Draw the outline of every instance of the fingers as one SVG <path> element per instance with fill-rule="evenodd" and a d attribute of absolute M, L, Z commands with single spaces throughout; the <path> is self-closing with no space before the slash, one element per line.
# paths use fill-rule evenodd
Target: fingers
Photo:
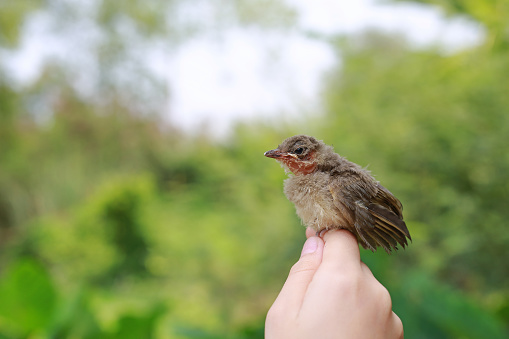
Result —
<path fill-rule="evenodd" d="M 361 268 L 364 273 L 365 274 L 369 276 L 374 278 L 374 276 L 370 269 L 369 268 L 365 263 L 361 262 Z"/>
<path fill-rule="evenodd" d="M 312 228 L 308 227 L 306 229 L 306 238 L 309 238 L 316 235 L 316 233 Z"/>
<path fill-rule="evenodd" d="M 308 286 L 321 263 L 324 245 L 323 241 L 318 237 L 315 236 L 308 238 L 304 245 L 299 261 L 293 266 L 285 283 L 272 308 L 282 308 L 289 312 L 293 312 L 297 313 L 300 308 L 307 290 Z"/>
<path fill-rule="evenodd" d="M 404 331 L 402 322 L 400 318 L 393 312 L 392 313 L 392 318 L 391 316 L 392 326 L 392 330 L 393 334 L 391 337 L 399 339 L 403 339 L 404 337 Z"/>
<path fill-rule="evenodd" d="M 307 298 L 303 306 L 311 309 L 322 308 L 332 310 L 337 309 L 346 298 L 352 298 L 356 297 L 357 286 L 361 280 L 362 274 L 360 256 L 356 238 L 348 231 L 344 230 L 330 230 L 323 234 L 324 244 L 323 255 L 320 267 L 315 272 L 314 278 L 306 292 Z"/>
<path fill-rule="evenodd" d="M 313 235 L 314 231 L 306 229 L 307 240 L 303 247 L 300 259 L 292 268 L 283 289 L 267 315 L 265 329 L 267 338 L 286 338 L 307 337 L 324 338 L 337 333 L 350 338 L 371 338 L 380 336 L 386 338 L 403 338 L 403 326 L 398 316 L 392 312 L 392 302 L 386 288 L 377 281 L 367 266 L 360 261 L 359 249 L 356 237 L 347 230 L 334 230 L 323 234 L 323 239 Z"/>
<path fill-rule="evenodd" d="M 360 253 L 357 240 L 353 234 L 346 230 L 332 230 L 325 233 L 323 237 L 325 243 L 322 262 L 327 266 L 334 266 L 332 267 L 342 269 L 348 267 L 360 267 L 361 263 L 360 258 Z"/>

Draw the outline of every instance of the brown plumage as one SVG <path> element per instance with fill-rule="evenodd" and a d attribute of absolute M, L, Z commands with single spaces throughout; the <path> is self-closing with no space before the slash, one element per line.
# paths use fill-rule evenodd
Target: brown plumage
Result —
<path fill-rule="evenodd" d="M 370 172 L 351 162 L 335 153 L 332 147 L 312 137 L 304 135 L 296 135 L 285 140 L 276 149 L 265 152 L 265 156 L 278 160 L 286 170 L 294 173 L 284 182 L 284 192 L 288 199 L 294 203 L 298 215 L 304 224 L 318 232 L 325 229 L 335 229 L 340 228 L 349 230 L 357 237 L 358 241 L 364 248 L 376 251 L 377 247 L 382 247 L 388 254 L 393 249 L 397 250 L 398 244 L 404 247 L 408 244 L 407 238 L 411 240 L 410 235 L 402 216 L 402 205 L 398 199 L 371 176 Z"/>

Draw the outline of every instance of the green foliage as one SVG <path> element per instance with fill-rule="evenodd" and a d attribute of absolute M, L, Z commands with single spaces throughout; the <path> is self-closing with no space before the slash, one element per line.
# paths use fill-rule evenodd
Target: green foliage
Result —
<path fill-rule="evenodd" d="M 140 274 L 145 271 L 144 264 L 148 251 L 146 242 L 141 233 L 141 227 L 139 218 L 140 210 L 144 191 L 150 191 L 145 182 L 137 182 L 132 180 L 115 187 L 106 194 L 99 206 L 97 215 L 102 219 L 100 223 L 108 234 L 109 242 L 113 244 L 122 259 L 116 268 L 117 274 L 124 273 Z"/>
<path fill-rule="evenodd" d="M 49 276 L 43 267 L 33 261 L 21 259 L 10 266 L 2 276 L 0 283 L 0 320 L 0 326 L 5 331 L 3 335 L 11 335 L 15 337 L 22 337 L 32 333 L 37 333 L 44 329 L 51 320 L 57 303 L 57 297 L 55 289 Z"/>
<path fill-rule="evenodd" d="M 67 270 L 66 275 L 73 277 L 81 281 L 108 280 L 116 279 L 126 274 L 142 274 L 145 270 L 144 264 L 147 254 L 147 245 L 141 232 L 140 219 L 140 210 L 143 199 L 150 194 L 150 180 L 143 177 L 138 178 L 114 179 L 105 185 L 95 198 L 73 213 L 72 218 L 61 218 L 45 220 L 37 227 L 37 238 L 36 242 L 39 246 L 38 251 L 46 261 L 52 262 L 54 266 Z"/>
<path fill-rule="evenodd" d="M 328 107 L 327 124 L 324 128 L 324 139 L 335 144 L 337 152 L 360 164 L 369 165 L 379 180 L 402 200 L 414 242 L 398 262 L 374 261 L 370 266 L 383 265 L 380 269 L 372 268 L 393 293 L 395 307 L 408 324 L 410 337 L 453 337 L 472 338 L 507 336 L 499 318 L 508 300 L 507 275 L 509 269 L 506 252 L 509 241 L 504 222 L 509 216 L 505 205 L 509 190 L 506 178 L 509 166 L 506 148 L 509 132 L 507 82 L 499 75 L 508 71 L 507 53 L 488 53 L 482 48 L 447 57 L 430 51 L 417 52 L 409 50 L 399 39 L 370 33 L 339 44 L 345 62 L 339 70 L 330 73 L 325 98 Z M 398 296 L 400 290 L 413 285 L 419 286 L 413 294 L 422 294 L 423 302 L 413 304 L 410 296 Z M 424 270 L 431 277 L 407 281 L 404 277 L 414 270 Z M 469 293 L 469 298 L 447 288 L 446 284 Z"/>
<path fill-rule="evenodd" d="M 396 303 L 395 310 L 401 317 L 404 322 L 408 319 L 408 324 L 406 333 L 407 337 L 418 338 L 424 333 L 433 332 L 435 337 L 474 338 L 505 338 L 507 333 L 502 322 L 488 313 L 471 298 L 451 288 L 433 281 L 426 274 L 416 273 L 405 278 L 393 294 L 393 298 Z M 424 321 L 416 321 L 418 319 Z"/>
<path fill-rule="evenodd" d="M 336 151 L 361 165 L 368 165 L 380 181 L 402 200 L 413 241 L 407 250 L 391 255 L 362 251 L 362 259 L 391 293 L 395 312 L 402 318 L 408 338 L 504 338 L 508 333 L 509 303 L 507 246 L 509 239 L 506 231 L 509 159 L 506 149 L 509 134 L 508 59 L 504 48 L 491 48 L 489 38 L 484 46 L 447 57 L 434 50 L 413 51 L 399 37 L 368 33 L 337 42 L 342 65 L 330 72 L 323 86 L 325 114 L 291 126 L 239 125 L 228 142 L 217 143 L 202 135 L 188 136 L 137 106 L 128 94 L 104 85 L 101 100 L 91 100 L 75 89 L 59 65 L 49 68 L 32 88 L 14 90 L 7 81 L 0 84 L 0 338 L 263 338 L 263 318 L 282 285 L 291 265 L 297 260 L 305 236 L 291 204 L 283 196 L 282 185 L 285 175 L 279 166 L 261 155 L 291 134 L 310 133 L 335 145 Z M 123 11 L 120 2 L 100 2 L 97 19 L 110 42 L 131 43 L 117 30 L 119 22 L 131 22 L 137 29 L 133 37 L 165 37 L 163 14 L 156 1 Z M 225 26 L 234 22 L 250 25 L 262 17 L 261 26 L 277 26 L 277 17 L 263 17 L 267 5 L 278 9 L 284 23 L 293 13 L 279 2 L 262 0 L 263 8 L 239 1 L 217 9 L 219 16 L 236 13 Z M 101 67 L 124 67 L 117 61 L 128 54 L 123 46 L 112 44 L 110 50 L 101 50 Z M 44 119 L 26 110 L 40 97 L 50 97 L 50 115 Z M 473 18 L 493 16 L 482 11 L 484 5 L 468 5 Z M 71 6 L 55 7 L 75 20 L 80 14 Z M 136 71 L 129 80 L 139 83 Z M 167 2 L 170 10 L 178 2 Z"/>
<path fill-rule="evenodd" d="M 164 306 L 156 307 L 147 314 L 141 316 L 133 315 L 125 315 L 119 319 L 116 331 L 110 335 L 104 337 L 108 339 L 125 339 L 150 338 L 154 338 L 156 334 L 155 331 L 158 318 L 165 312 Z"/>
<path fill-rule="evenodd" d="M 24 21 L 25 16 L 37 9 L 41 6 L 42 2 L 41 0 L 19 0 L 15 1 L 2 1 L 0 4 L 0 46 L 15 47 L 19 42 L 21 25 L 19 23 Z"/>
<path fill-rule="evenodd" d="M 509 46 L 509 38 L 507 18 L 509 15 L 509 2 L 506 0 L 488 0 L 484 1 L 464 0 L 410 0 L 414 2 L 436 5 L 450 15 L 460 15 L 474 20 L 482 24 L 487 31 L 487 36 L 486 43 L 490 48 L 494 48 L 507 50 Z M 397 0 L 400 1 L 409 1 L 407 0 Z"/>
<path fill-rule="evenodd" d="M 346 69 L 331 79 L 328 95 L 329 117 L 337 127 L 329 132 L 340 137 L 331 137 L 331 141 L 338 140 L 338 151 L 346 155 L 351 153 L 358 157 L 351 159 L 370 166 L 397 195 L 401 197 L 405 206 L 407 218 L 416 222 L 415 231 L 421 233 L 419 246 L 423 246 L 419 263 L 472 291 L 482 289 L 486 292 L 493 288 L 501 289 L 506 287 L 506 278 L 491 269 L 493 263 L 503 271 L 509 271 L 509 266 L 504 254 L 509 239 L 503 229 L 503 220 L 508 216 L 505 204 L 509 190 L 505 175 L 509 169 L 509 162 L 504 148 L 509 134 L 509 122 L 507 118 L 507 83 L 494 75 L 504 73 L 508 68 L 505 55 L 489 55 L 478 51 L 450 57 L 443 57 L 435 54 L 386 49 L 387 43 L 378 46 L 368 45 L 345 57 Z M 440 261 L 430 262 L 430 251 L 440 256 Z M 483 275 L 471 274 L 473 269 Z"/>
<path fill-rule="evenodd" d="M 82 291 L 78 291 L 65 296 L 64 301 L 60 305 L 56 312 L 54 319 L 49 328 L 48 337 L 55 338 L 84 338 L 88 339 L 97 338 L 101 338 L 104 332 L 102 331 L 89 302 L 91 295 Z"/>

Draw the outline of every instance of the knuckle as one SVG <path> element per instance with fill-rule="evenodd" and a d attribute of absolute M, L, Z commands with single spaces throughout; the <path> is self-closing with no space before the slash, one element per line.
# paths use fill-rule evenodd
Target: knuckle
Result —
<path fill-rule="evenodd" d="M 285 313 L 283 308 L 281 307 L 276 303 L 272 305 L 272 306 L 269 310 L 266 317 L 266 325 L 271 325 L 271 324 L 280 322 L 283 317 Z"/>
<path fill-rule="evenodd" d="M 392 313 L 393 323 L 395 335 L 395 338 L 403 338 L 404 336 L 404 331 L 403 324 L 400 318 L 393 312 Z"/>
<path fill-rule="evenodd" d="M 361 278 L 356 274 L 349 273 L 343 272 L 333 272 L 329 274 L 328 280 L 337 288 L 346 293 L 350 294 L 358 291 L 360 288 Z"/>
<path fill-rule="evenodd" d="M 381 304 L 390 310 L 392 310 L 392 302 L 390 294 L 386 287 L 381 284 L 382 283 L 377 282 L 377 287 L 376 294 L 377 298 Z"/>
<path fill-rule="evenodd" d="M 284 305 L 280 305 L 276 302 L 269 310 L 266 317 L 265 322 L 265 328 L 267 332 L 272 332 L 277 331 L 278 328 L 288 328 L 287 324 L 291 319 L 291 312 L 289 312 L 288 308 L 285 308 Z"/>
<path fill-rule="evenodd" d="M 277 315 L 271 308 L 267 314 L 267 316 L 265 320 L 265 327 L 266 331 L 272 331 L 277 325 L 279 323 Z"/>
<path fill-rule="evenodd" d="M 274 320 L 278 318 L 280 313 L 278 309 L 274 304 L 269 310 L 266 317 L 266 323 L 269 323 Z"/>

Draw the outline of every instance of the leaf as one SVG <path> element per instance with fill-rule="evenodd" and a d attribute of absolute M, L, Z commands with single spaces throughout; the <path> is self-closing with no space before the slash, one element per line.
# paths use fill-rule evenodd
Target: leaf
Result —
<path fill-rule="evenodd" d="M 416 323 L 412 330 L 429 331 L 428 336 L 435 337 L 439 332 L 452 338 L 501 338 L 506 338 L 507 334 L 502 323 L 497 317 L 481 307 L 470 297 L 443 284 L 437 283 L 422 273 L 412 273 L 404 282 L 401 287 L 404 291 L 405 299 L 403 303 L 406 310 L 413 309 L 411 317 L 414 322 L 418 319 L 421 324 Z M 404 309 L 399 310 L 395 306 L 395 312 L 402 317 L 404 325 L 406 313 Z M 422 330 L 422 324 L 429 324 Z M 409 337 L 415 337 L 411 332 Z"/>
<path fill-rule="evenodd" d="M 53 318 L 57 302 L 57 294 L 53 283 L 44 267 L 32 260 L 26 259 L 20 259 L 11 266 L 5 273 L 0 281 L 0 329 L 5 329 L 9 332 L 25 335 L 37 331 L 43 331 L 50 325 Z"/>

